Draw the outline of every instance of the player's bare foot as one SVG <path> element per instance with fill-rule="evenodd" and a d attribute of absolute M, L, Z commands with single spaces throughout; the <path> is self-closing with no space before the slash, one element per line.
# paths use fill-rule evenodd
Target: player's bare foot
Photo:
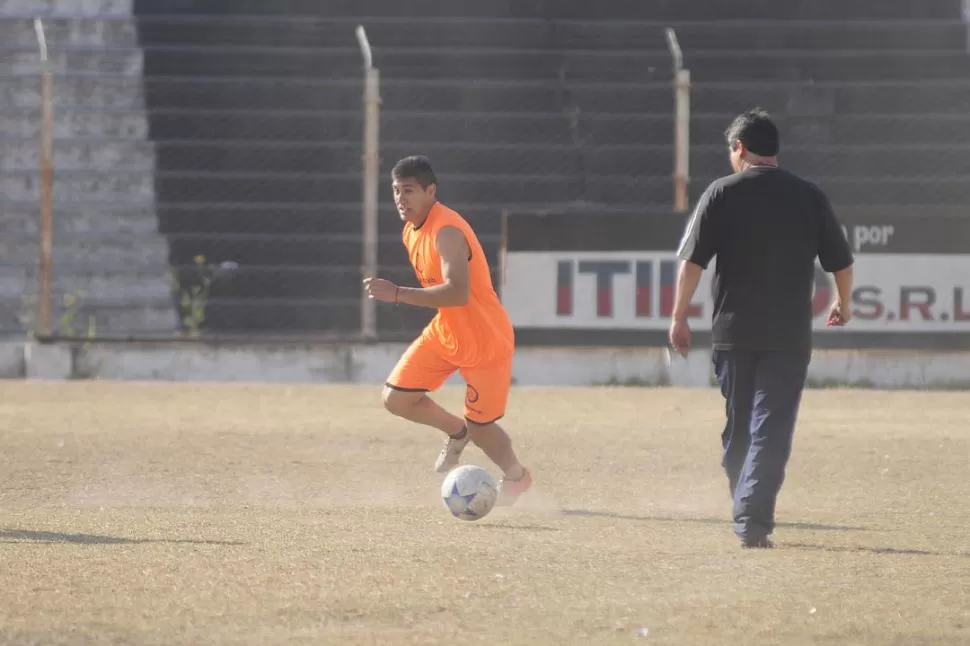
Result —
<path fill-rule="evenodd" d="M 460 462 L 461 455 L 470 440 L 470 436 L 466 428 L 460 433 L 454 436 L 449 436 L 435 463 L 435 471 L 439 473 L 445 473 L 457 467 Z"/>
<path fill-rule="evenodd" d="M 521 477 L 515 480 L 511 479 L 507 476 L 503 477 L 499 484 L 499 495 L 496 504 L 500 506 L 510 506 L 514 504 L 520 496 L 530 490 L 532 485 L 532 479 L 531 474 L 527 469 L 523 468 Z"/>

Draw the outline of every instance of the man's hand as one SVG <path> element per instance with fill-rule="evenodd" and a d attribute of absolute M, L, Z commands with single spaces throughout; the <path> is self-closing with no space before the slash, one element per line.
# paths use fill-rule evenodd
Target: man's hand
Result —
<path fill-rule="evenodd" d="M 669 332 L 669 340 L 671 345 L 682 357 L 686 358 L 690 349 L 691 343 L 691 331 L 686 319 L 682 320 L 674 319 L 671 324 Z"/>
<path fill-rule="evenodd" d="M 848 323 L 851 318 L 851 306 L 853 275 L 854 269 L 851 265 L 843 269 L 835 272 L 833 275 L 835 280 L 837 291 L 835 300 L 830 310 L 830 314 L 827 323 L 828 327 L 836 327 L 843 326 Z"/>
<path fill-rule="evenodd" d="M 827 322 L 827 326 L 832 327 L 836 327 L 843 326 L 851 320 L 851 308 L 845 307 L 840 299 L 837 299 L 831 306 L 829 317 Z"/>
<path fill-rule="evenodd" d="M 398 286 L 387 280 L 379 278 L 366 278 L 362 281 L 367 294 L 370 299 L 385 302 L 397 302 L 399 290 Z"/>
<path fill-rule="evenodd" d="M 686 358 L 691 347 L 691 332 L 687 319 L 690 309 L 690 303 L 697 289 L 704 268 L 692 261 L 681 260 L 678 270 L 674 298 L 674 309 L 671 317 L 672 321 L 669 332 L 669 339 L 671 347 L 679 353 L 682 357 Z"/>

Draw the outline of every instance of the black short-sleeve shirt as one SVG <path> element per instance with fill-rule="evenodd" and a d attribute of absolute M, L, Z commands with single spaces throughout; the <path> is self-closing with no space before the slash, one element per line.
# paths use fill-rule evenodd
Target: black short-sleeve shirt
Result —
<path fill-rule="evenodd" d="M 678 250 L 679 257 L 705 268 L 716 258 L 711 288 L 713 301 L 713 349 L 776 350 L 799 350 L 811 348 L 812 306 L 816 257 L 826 272 L 835 272 L 853 265 L 853 255 L 842 229 L 825 194 L 814 184 L 779 167 L 757 166 L 714 181 L 702 195 L 688 223 Z"/>

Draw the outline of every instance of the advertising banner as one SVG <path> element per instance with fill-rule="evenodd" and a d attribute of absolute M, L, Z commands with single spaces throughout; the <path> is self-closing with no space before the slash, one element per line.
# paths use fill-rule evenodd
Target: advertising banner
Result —
<path fill-rule="evenodd" d="M 575 252 L 516 252 L 508 253 L 502 299 L 516 327 L 540 328 L 623 329 L 665 330 L 669 326 L 672 309 L 677 260 L 673 252 Z M 890 254 L 856 254 L 852 330 L 861 332 L 970 331 L 970 255 Z M 710 283 L 714 262 L 703 275 L 691 308 L 692 329 L 711 329 Z M 836 292 L 831 277 L 817 267 L 814 307 L 816 329 L 825 329 L 828 310 Z"/>
<path fill-rule="evenodd" d="M 596 216 L 573 213 L 506 215 L 500 294 L 517 330 L 517 337 L 527 343 L 610 343 L 661 342 L 670 323 L 678 262 L 675 251 L 687 217 L 667 214 L 608 214 Z M 961 217 L 935 218 L 903 217 L 871 217 L 845 221 L 844 231 L 856 258 L 851 325 L 835 331 L 826 327 L 827 312 L 836 293 L 832 277 L 816 266 L 814 301 L 814 326 L 820 339 L 841 339 L 840 346 L 896 347 L 909 338 L 939 337 L 929 344 L 951 347 L 969 345 L 970 333 L 970 214 Z M 701 334 L 711 329 L 712 300 L 710 289 L 716 258 L 704 273 L 690 309 L 691 328 Z"/>

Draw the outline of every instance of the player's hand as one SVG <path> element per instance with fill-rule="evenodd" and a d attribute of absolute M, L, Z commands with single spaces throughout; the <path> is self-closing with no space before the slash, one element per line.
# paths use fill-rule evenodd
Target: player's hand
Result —
<path fill-rule="evenodd" d="M 831 307 L 829 316 L 827 322 L 827 326 L 832 327 L 838 327 L 843 326 L 848 323 L 851 318 L 851 309 L 848 307 L 844 307 L 840 300 L 836 300 Z"/>
<path fill-rule="evenodd" d="M 682 357 L 686 358 L 689 352 L 691 344 L 691 331 L 689 325 L 686 320 L 681 321 L 673 320 L 669 330 L 669 341 L 672 348 L 679 353 Z"/>
<path fill-rule="evenodd" d="M 364 288 L 367 294 L 370 299 L 385 302 L 396 302 L 398 297 L 399 289 L 395 284 L 387 280 L 379 278 L 365 278 L 363 281 Z"/>

